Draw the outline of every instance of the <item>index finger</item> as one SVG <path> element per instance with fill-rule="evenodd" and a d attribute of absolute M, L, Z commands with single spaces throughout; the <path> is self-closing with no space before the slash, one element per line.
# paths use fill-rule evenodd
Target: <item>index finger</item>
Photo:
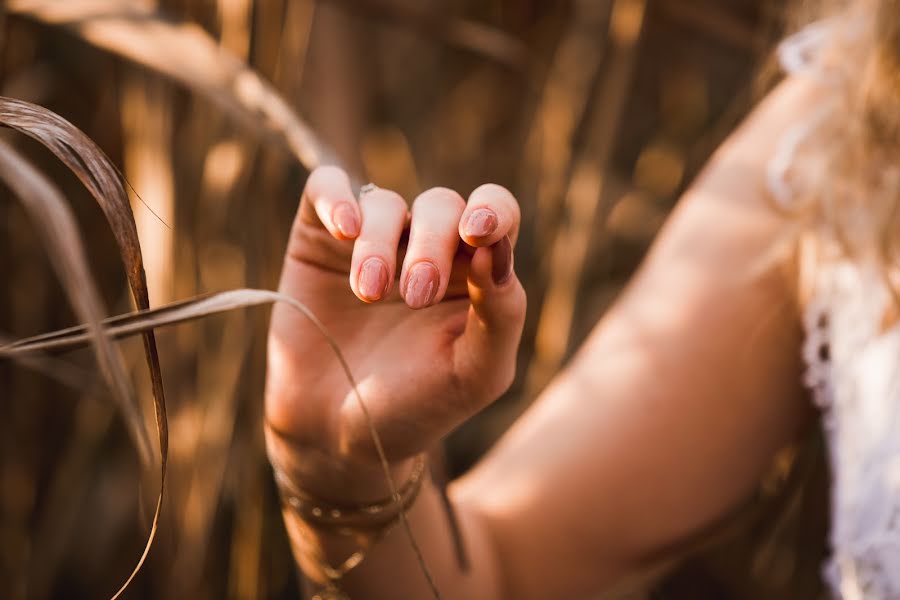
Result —
<path fill-rule="evenodd" d="M 302 195 L 298 216 L 304 223 L 314 226 L 322 226 L 337 240 L 353 240 L 360 234 L 361 221 L 359 208 L 353 193 L 348 175 L 341 169 L 333 166 L 317 167 L 310 175 Z"/>

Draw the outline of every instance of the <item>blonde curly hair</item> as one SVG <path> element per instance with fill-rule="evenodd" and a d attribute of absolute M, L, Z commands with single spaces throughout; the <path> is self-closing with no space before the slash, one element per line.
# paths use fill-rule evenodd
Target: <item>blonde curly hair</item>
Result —
<path fill-rule="evenodd" d="M 891 266 L 898 262 L 900 237 L 900 0 L 821 0 L 801 4 L 798 11 L 798 23 L 816 21 L 819 39 L 814 66 L 828 91 L 815 126 L 794 154 L 789 175 L 793 194 L 792 209 L 799 215 L 803 233 L 817 240 L 820 253 L 822 242 L 827 241 L 844 256 L 856 260 L 876 260 L 883 269 L 887 282 L 897 298 L 897 281 L 891 281 Z"/>

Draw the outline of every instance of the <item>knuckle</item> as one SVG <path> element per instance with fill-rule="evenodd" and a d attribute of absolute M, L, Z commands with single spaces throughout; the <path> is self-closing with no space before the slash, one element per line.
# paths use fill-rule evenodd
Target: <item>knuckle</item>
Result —
<path fill-rule="evenodd" d="M 414 255 L 427 254 L 429 255 L 439 253 L 447 244 L 448 236 L 442 233 L 431 230 L 413 229 L 411 233 L 408 255 Z"/>
<path fill-rule="evenodd" d="M 517 220 L 520 218 L 520 209 L 519 204 L 515 196 L 505 187 L 498 184 L 491 183 L 487 183 L 481 185 L 472 192 L 470 199 L 475 198 L 481 199 L 488 203 L 498 203 L 503 205 L 509 210 L 511 215 Z"/>
<path fill-rule="evenodd" d="M 449 206 L 461 209 L 465 207 L 465 201 L 459 193 L 452 189 L 444 187 L 435 187 L 427 190 L 418 196 L 415 201 L 415 206 Z"/>
<path fill-rule="evenodd" d="M 363 239 L 359 238 L 354 246 L 353 253 L 354 262 L 361 262 L 365 259 L 373 256 L 382 258 L 386 263 L 390 270 L 395 261 L 396 249 L 392 247 L 389 243 L 380 239 Z"/>
<path fill-rule="evenodd" d="M 505 187 L 501 185 L 493 183 L 484 183 L 474 190 L 472 195 L 483 195 L 500 199 L 510 202 L 512 204 L 519 205 L 514 195 Z"/>
<path fill-rule="evenodd" d="M 360 205 L 370 207 L 378 206 L 383 209 L 387 209 L 399 211 L 407 211 L 407 205 L 402 196 L 392 190 L 380 188 L 363 195 L 360 199 Z"/>
<path fill-rule="evenodd" d="M 330 165 L 316 167 L 310 174 L 309 179 L 310 184 L 316 185 L 329 180 L 333 181 L 338 180 L 347 180 L 347 175 L 341 168 Z"/>

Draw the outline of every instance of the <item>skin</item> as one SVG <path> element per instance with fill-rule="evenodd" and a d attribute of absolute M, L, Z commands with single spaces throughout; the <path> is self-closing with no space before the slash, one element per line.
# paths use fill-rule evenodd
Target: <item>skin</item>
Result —
<path fill-rule="evenodd" d="M 602 591 L 655 561 L 723 518 L 753 490 L 776 452 L 796 438 L 814 417 L 801 381 L 799 306 L 786 255 L 773 252 L 787 225 L 766 196 L 765 167 L 780 133 L 800 117 L 818 93 L 811 83 L 789 80 L 776 89 L 724 144 L 673 213 L 639 272 L 569 365 L 479 465 L 450 488 L 472 565 L 466 573 L 457 567 L 448 526 L 435 487 L 428 482 L 408 515 L 444 598 L 579 598 Z M 431 447 L 456 426 L 495 399 L 511 383 L 526 301 L 515 274 L 503 279 L 510 258 L 505 238 L 515 241 L 520 215 L 513 195 L 496 185 L 481 186 L 465 201 L 455 191 L 438 188 L 420 195 L 408 216 L 404 199 L 386 190 L 365 194 L 357 206 L 344 173 L 327 167 L 311 174 L 291 234 L 280 289 L 308 304 L 332 331 L 354 372 L 391 460 L 394 480 L 401 483 L 410 471 L 410 457 Z M 328 499 L 370 501 L 388 494 L 363 420 L 335 359 L 306 322 L 286 309 L 276 308 L 272 318 L 266 399 L 267 437 L 271 460 L 301 487 Z M 403 533 L 395 528 L 345 580 L 347 593 L 358 598 L 431 598 Z M 321 550 L 336 565 L 356 548 L 346 540 L 316 531 L 286 511 L 285 520 L 300 567 L 314 580 L 322 578 L 309 554 Z M 405 283 L 417 263 L 439 275 L 430 294 Z M 474 232 L 468 218 L 481 208 L 493 211 L 495 227 Z M 359 278 L 365 260 L 382 260 L 388 280 Z"/>

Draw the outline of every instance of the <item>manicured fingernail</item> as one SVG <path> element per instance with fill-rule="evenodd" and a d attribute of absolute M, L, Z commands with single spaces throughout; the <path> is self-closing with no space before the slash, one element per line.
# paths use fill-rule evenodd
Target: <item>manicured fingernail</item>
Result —
<path fill-rule="evenodd" d="M 470 237 L 485 237 L 491 235 L 497 229 L 498 223 L 497 215 L 491 209 L 482 208 L 474 211 L 468 217 L 464 230 L 465 234 Z"/>
<path fill-rule="evenodd" d="M 436 267 L 432 264 L 428 262 L 419 262 L 412 267 L 407 274 L 405 290 L 405 299 L 408 306 L 415 309 L 422 308 L 430 304 L 434 299 L 436 295 L 440 279 L 439 273 Z"/>
<path fill-rule="evenodd" d="M 350 238 L 356 237 L 359 233 L 360 227 L 360 223 L 352 206 L 347 203 L 341 203 L 334 207 L 331 215 L 332 221 L 341 234 Z"/>
<path fill-rule="evenodd" d="M 492 246 L 492 278 L 496 286 L 504 285 L 510 278 L 513 272 L 513 256 L 511 243 L 508 236 L 505 236 Z"/>
<path fill-rule="evenodd" d="M 367 300 L 372 301 L 380 300 L 386 294 L 388 283 L 388 272 L 387 267 L 383 260 L 376 258 L 369 258 L 362 265 L 360 269 L 358 287 L 361 296 Z"/>

